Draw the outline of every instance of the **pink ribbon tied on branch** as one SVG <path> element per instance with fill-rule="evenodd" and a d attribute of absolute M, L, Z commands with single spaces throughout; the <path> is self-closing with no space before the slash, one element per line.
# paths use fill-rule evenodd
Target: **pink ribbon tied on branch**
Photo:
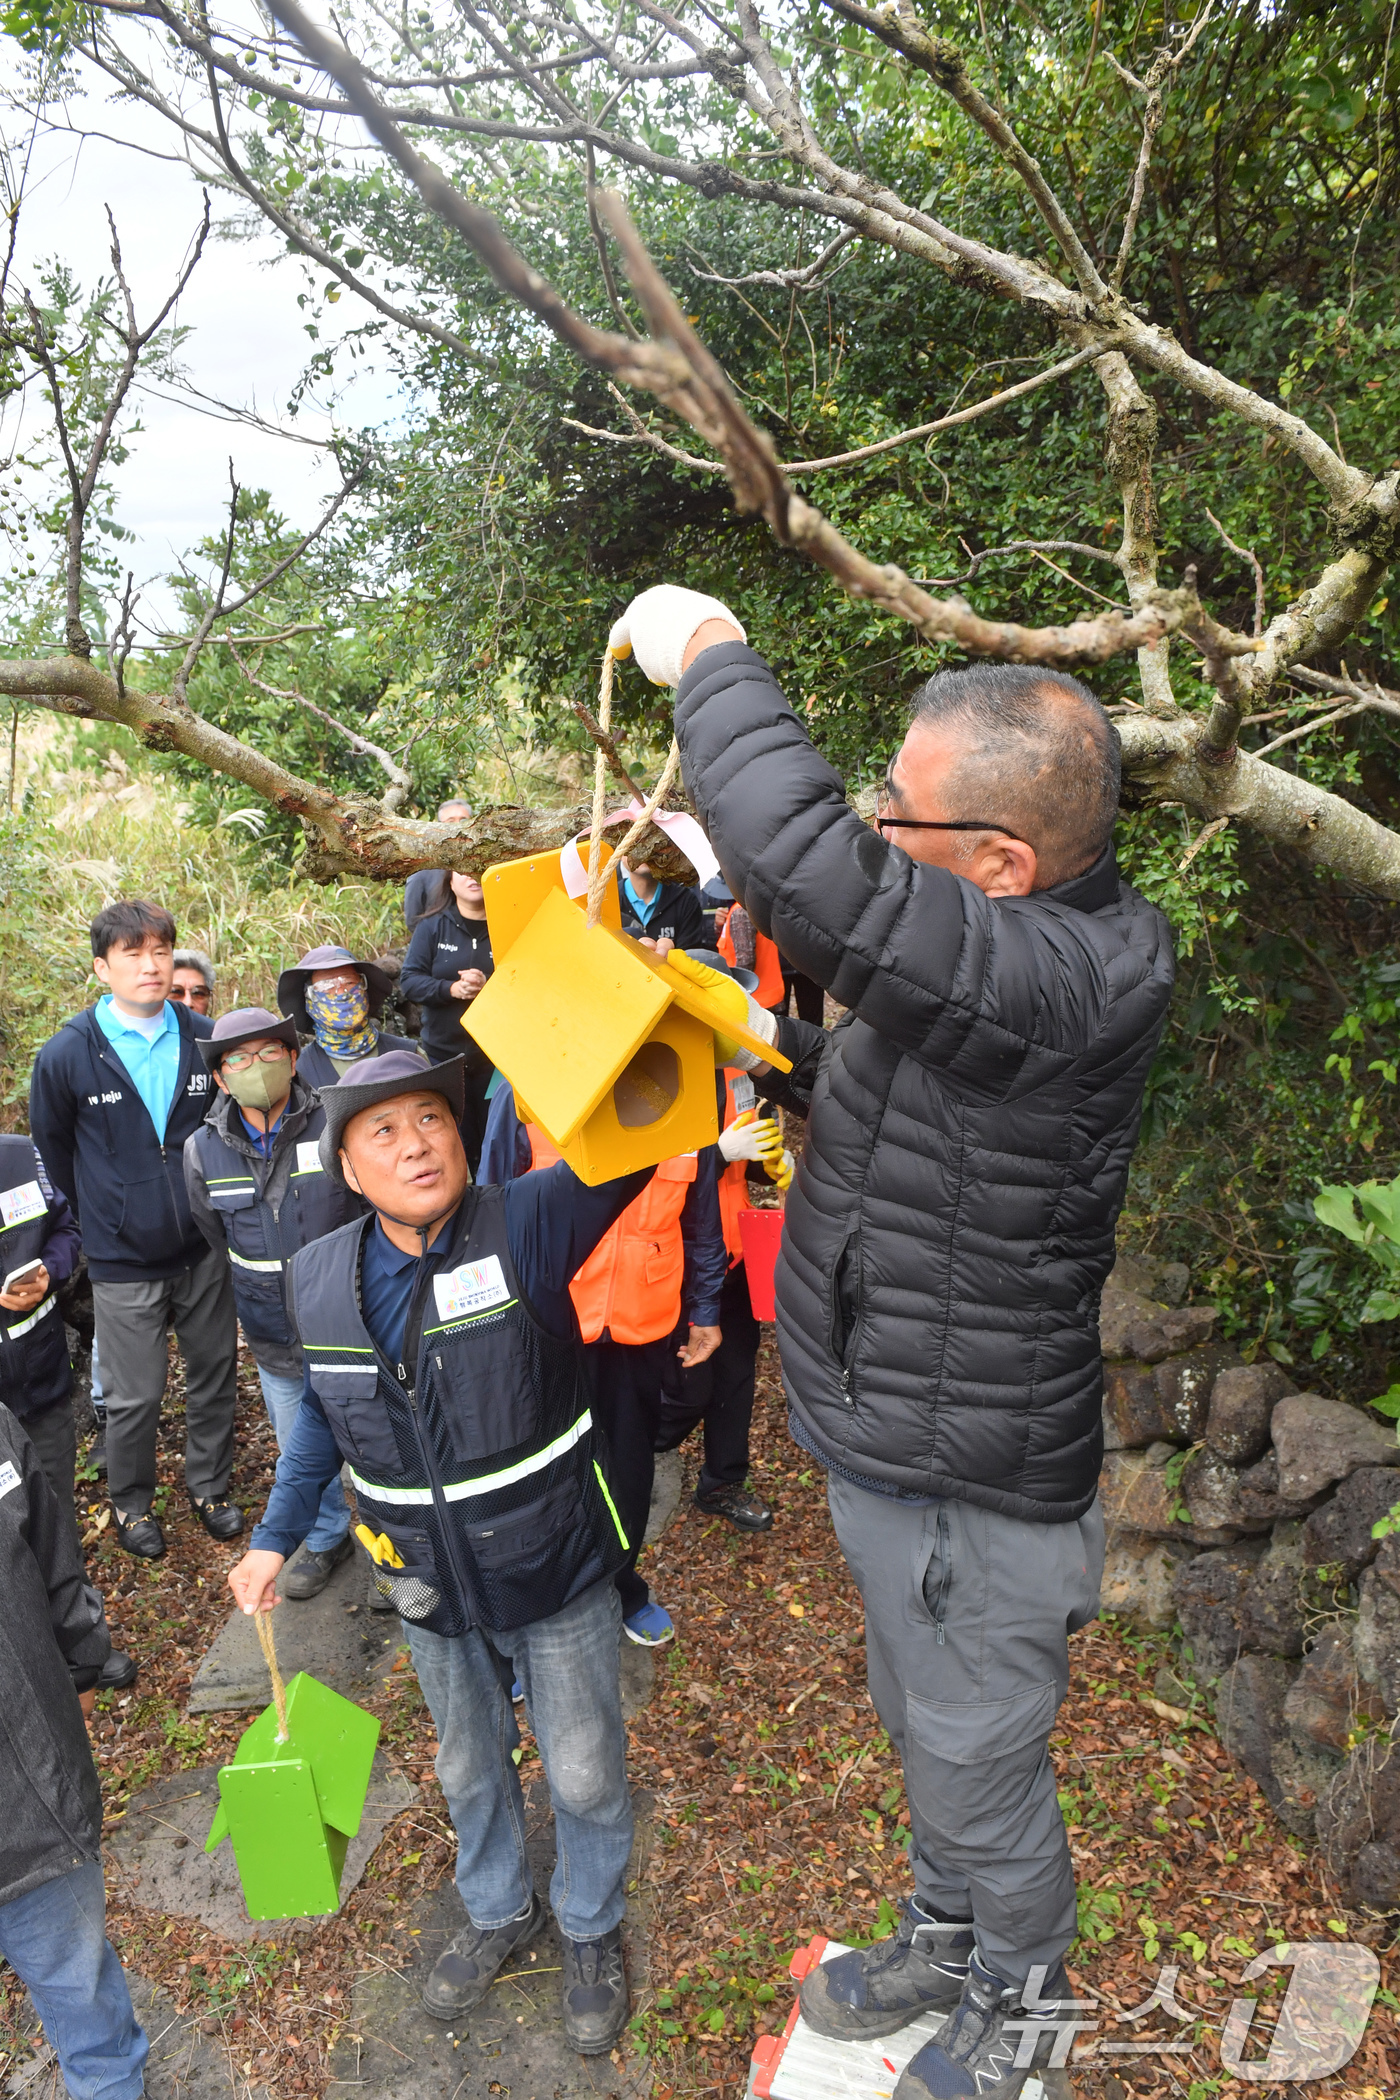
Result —
<path fill-rule="evenodd" d="M 706 835 L 696 819 L 688 813 L 655 811 L 649 820 L 662 829 L 691 863 L 702 887 L 720 872 L 718 862 Z M 567 892 L 572 899 L 584 895 L 588 888 L 588 872 L 579 850 L 578 839 L 569 841 L 561 851 L 560 872 Z M 602 821 L 605 828 L 624 820 L 637 821 L 643 814 L 643 806 L 634 799 L 628 806 L 609 812 Z M 579 833 L 578 838 L 586 838 L 589 834 Z"/>

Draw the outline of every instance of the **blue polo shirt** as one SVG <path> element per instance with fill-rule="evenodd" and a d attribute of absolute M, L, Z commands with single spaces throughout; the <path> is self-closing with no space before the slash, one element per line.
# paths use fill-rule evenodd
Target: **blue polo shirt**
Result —
<path fill-rule="evenodd" d="M 162 1009 L 162 1028 L 150 1036 L 130 1023 L 116 1010 L 110 993 L 99 999 L 94 1010 L 97 1023 L 115 1051 L 150 1116 L 159 1140 L 163 1141 L 179 1075 L 180 1039 L 178 1021 L 173 1007 L 168 1000 Z"/>

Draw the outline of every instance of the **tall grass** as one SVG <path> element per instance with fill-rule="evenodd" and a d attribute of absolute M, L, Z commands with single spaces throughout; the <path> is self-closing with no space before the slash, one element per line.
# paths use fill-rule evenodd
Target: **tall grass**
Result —
<path fill-rule="evenodd" d="M 276 869 L 260 864 L 245 832 L 225 824 L 202 829 L 172 800 L 162 795 L 150 813 L 134 812 L 111 800 L 85 815 L 49 818 L 41 810 L 0 821 L 0 1124 L 23 1129 L 29 1075 L 36 1049 L 71 1015 L 99 995 L 92 973 L 88 926 L 95 912 L 116 897 L 144 896 L 164 903 L 175 916 L 180 944 L 207 950 L 218 968 L 217 1009 L 254 1004 L 274 1007 L 278 971 L 312 946 L 335 941 L 356 952 L 373 953 L 406 943 L 399 886 L 358 881 L 324 887 Z"/>

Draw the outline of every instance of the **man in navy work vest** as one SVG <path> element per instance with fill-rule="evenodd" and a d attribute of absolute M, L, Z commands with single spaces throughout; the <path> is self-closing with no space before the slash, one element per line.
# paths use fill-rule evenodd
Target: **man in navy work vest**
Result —
<path fill-rule="evenodd" d="M 365 1213 L 364 1203 L 322 1165 L 318 1143 L 326 1120 L 315 1093 L 298 1074 L 296 1024 L 257 1007 L 222 1015 L 198 1047 L 218 1089 L 202 1126 L 185 1141 L 184 1170 L 193 1218 L 211 1246 L 227 1253 L 238 1316 L 255 1362 L 280 1451 L 285 1447 L 301 1404 L 305 1362 L 286 1307 L 286 1269 L 298 1249 Z M 349 1514 L 338 1474 L 326 1487 L 302 1557 L 284 1579 L 283 1596 L 303 1601 L 319 1593 L 350 1550 Z"/>
<path fill-rule="evenodd" d="M 209 1534 L 223 1542 L 242 1533 L 242 1512 L 227 1496 L 233 1457 L 237 1333 L 228 1261 L 208 1247 L 191 1217 L 182 1167 L 183 1145 L 206 1111 L 212 1083 L 196 1045 L 213 1023 L 171 999 L 176 928 L 168 911 L 143 899 L 106 905 L 91 923 L 93 970 L 108 994 L 67 1022 L 38 1052 L 30 1083 L 30 1128 L 49 1173 L 77 1214 L 93 1287 L 95 1326 L 107 1416 L 107 1472 L 117 1543 L 138 1558 L 162 1557 L 166 1541 L 154 1513 L 158 1424 L 168 1371 L 167 1324 L 173 1321 L 185 1361 L 186 1481 L 193 1506 Z"/>
<path fill-rule="evenodd" d="M 472 1187 L 456 1122 L 463 1108 L 464 1060 L 427 1067 L 409 1050 L 369 1059 L 325 1093 L 321 1157 L 375 1212 L 306 1247 L 292 1261 L 290 1304 L 306 1358 L 306 1392 L 264 1518 L 229 1583 L 244 1612 L 273 1607 L 282 1563 L 312 1528 L 325 1486 L 347 1459 L 378 1580 L 399 1611 L 440 1741 L 436 1767 L 459 1840 L 456 1880 L 471 1921 L 435 1964 L 422 1997 L 434 2017 L 458 2018 L 483 1998 L 502 1966 L 545 1922 L 527 1861 L 510 1684 L 521 1681 L 552 1796 L 558 1851 L 550 1895 L 564 1939 L 563 2012 L 569 2042 L 585 2056 L 609 2051 L 629 2013 L 619 1934 L 633 1827 L 618 1679 L 621 1612 L 613 1576 L 627 1555 L 603 1440 L 594 1422 L 568 1285 L 578 1268 L 650 1177 L 643 1171 L 590 1190 L 562 1162 L 503 1187 Z"/>

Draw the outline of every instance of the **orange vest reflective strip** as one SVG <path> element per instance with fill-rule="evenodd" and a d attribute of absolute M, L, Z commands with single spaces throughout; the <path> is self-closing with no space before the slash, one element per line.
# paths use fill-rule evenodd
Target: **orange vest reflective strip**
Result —
<path fill-rule="evenodd" d="M 719 1195 L 722 1229 L 731 1267 L 744 1255 L 739 1219 L 741 1212 L 751 1206 L 747 1177 L 747 1160 L 737 1160 L 723 1167 L 719 1180 Z M 735 1068 L 725 1068 L 725 1104 L 723 1128 L 728 1129 L 735 1119 L 734 1082 L 741 1076 Z"/>
<path fill-rule="evenodd" d="M 759 981 L 754 997 L 761 1006 L 771 1008 L 783 1005 L 785 995 L 781 960 L 774 942 L 755 928 L 755 968 Z M 718 951 L 731 966 L 737 966 L 736 952 L 729 930 L 729 913 L 726 913 L 723 926 L 717 941 Z"/>
<path fill-rule="evenodd" d="M 571 1282 L 571 1294 L 585 1343 L 596 1341 L 606 1331 L 615 1342 L 634 1346 L 668 1337 L 680 1322 L 684 1256 L 680 1219 L 688 1191 L 699 1170 L 696 1154 L 664 1159 L 643 1191 L 626 1209 L 594 1249 Z M 560 1156 L 539 1126 L 528 1124 L 532 1170 L 552 1165 Z"/>

